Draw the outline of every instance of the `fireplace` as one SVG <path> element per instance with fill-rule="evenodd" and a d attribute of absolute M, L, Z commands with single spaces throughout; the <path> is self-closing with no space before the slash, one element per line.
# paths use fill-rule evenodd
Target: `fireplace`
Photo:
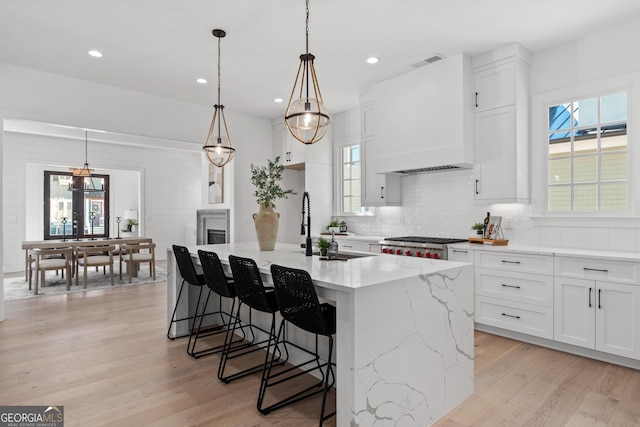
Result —
<path fill-rule="evenodd" d="M 197 245 L 221 243 L 229 243 L 230 239 L 229 230 L 229 209 L 222 209 L 212 210 L 197 210 L 197 220 L 196 241 Z"/>

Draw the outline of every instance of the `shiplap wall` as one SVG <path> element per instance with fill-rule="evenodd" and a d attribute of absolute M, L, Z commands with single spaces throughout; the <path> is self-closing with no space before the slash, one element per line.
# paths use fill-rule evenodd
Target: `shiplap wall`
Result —
<path fill-rule="evenodd" d="M 89 142 L 89 165 L 98 172 L 105 170 L 113 176 L 111 183 L 112 235 L 116 234 L 115 216 L 122 215 L 125 209 L 137 209 L 137 205 L 131 206 L 130 191 L 132 187 L 141 194 L 139 220 L 142 234 L 153 239 L 157 243 L 159 259 L 164 259 L 166 254 L 165 248 L 174 243 L 184 243 L 186 227 L 193 224 L 195 212 L 200 205 L 200 150 L 153 149 L 146 147 Z M 4 242 L 4 271 L 19 271 L 23 269 L 24 255 L 19 243 L 26 239 L 42 239 L 43 216 L 41 210 L 34 207 L 42 205 L 43 191 L 42 170 L 66 170 L 71 165 L 81 165 L 84 161 L 84 142 L 54 137 L 6 132 L 3 140 L 4 162 L 4 221 L 5 225 Z M 127 171 L 140 171 L 141 183 L 129 181 L 131 174 Z M 38 176 L 27 176 L 28 171 L 37 170 Z M 119 199 L 119 192 L 127 195 L 125 200 Z"/>

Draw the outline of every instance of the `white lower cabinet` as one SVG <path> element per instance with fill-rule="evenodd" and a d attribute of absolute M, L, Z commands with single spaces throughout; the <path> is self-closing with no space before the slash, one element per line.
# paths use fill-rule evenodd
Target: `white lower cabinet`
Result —
<path fill-rule="evenodd" d="M 475 251 L 475 272 L 474 277 L 476 301 L 475 306 L 475 322 L 482 324 L 553 340 L 553 257 L 549 255 L 525 254 L 512 252 L 482 251 Z"/>
<path fill-rule="evenodd" d="M 582 279 L 556 277 L 554 285 L 554 339 L 561 342 L 640 360 L 640 286 Z"/>

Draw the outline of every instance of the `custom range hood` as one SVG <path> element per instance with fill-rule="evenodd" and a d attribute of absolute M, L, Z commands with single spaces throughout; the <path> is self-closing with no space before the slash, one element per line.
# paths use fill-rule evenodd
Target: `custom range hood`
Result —
<path fill-rule="evenodd" d="M 472 168 L 474 161 L 474 137 L 473 80 L 470 58 L 463 54 L 458 54 L 377 84 L 374 91 L 376 115 L 376 172 L 388 174 L 409 174 L 447 171 Z M 384 152 L 378 150 L 384 146 Z"/>

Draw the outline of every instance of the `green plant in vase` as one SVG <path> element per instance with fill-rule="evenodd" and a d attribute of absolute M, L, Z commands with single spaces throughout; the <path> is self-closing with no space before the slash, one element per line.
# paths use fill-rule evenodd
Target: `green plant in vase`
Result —
<path fill-rule="evenodd" d="M 484 231 L 484 227 L 485 227 L 484 223 L 475 223 L 471 228 L 476 231 L 478 235 L 483 235 Z"/>
<path fill-rule="evenodd" d="M 254 194 L 259 205 L 259 211 L 253 215 L 257 236 L 259 246 L 261 251 L 268 251 L 274 249 L 277 236 L 279 214 L 274 209 L 276 200 L 297 194 L 291 189 L 286 190 L 282 188 L 281 183 L 284 170 L 284 165 L 279 163 L 281 157 L 277 156 L 274 160 L 269 159 L 266 166 L 255 166 L 251 163 L 251 182 L 256 188 Z"/>
<path fill-rule="evenodd" d="M 326 229 L 330 232 L 338 233 L 339 229 L 340 224 L 338 220 L 332 220 L 326 227 Z"/>
<path fill-rule="evenodd" d="M 329 241 L 321 237 L 320 237 L 317 242 L 317 246 L 319 249 L 322 256 L 326 256 L 329 245 Z"/>

